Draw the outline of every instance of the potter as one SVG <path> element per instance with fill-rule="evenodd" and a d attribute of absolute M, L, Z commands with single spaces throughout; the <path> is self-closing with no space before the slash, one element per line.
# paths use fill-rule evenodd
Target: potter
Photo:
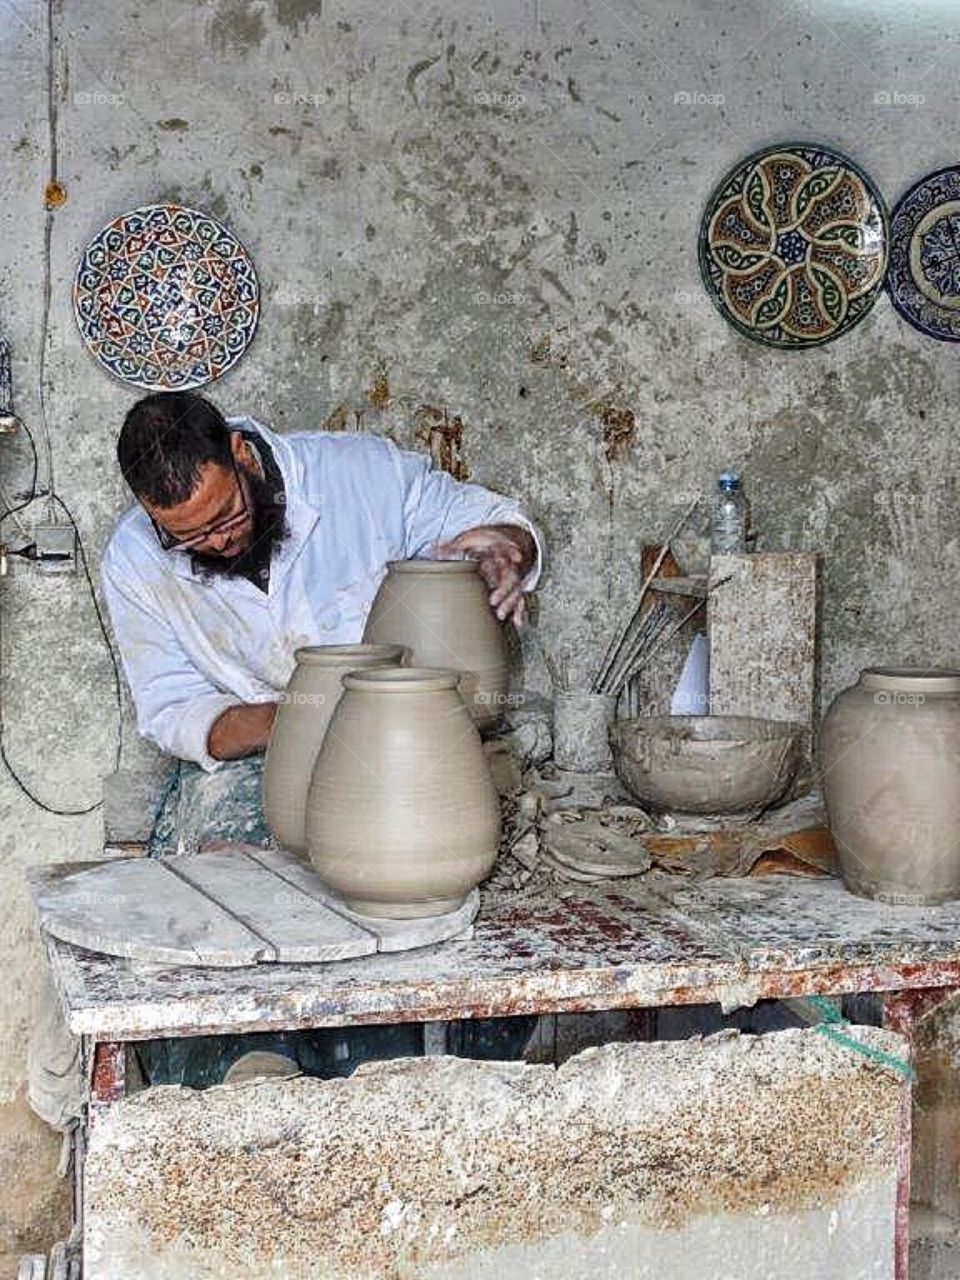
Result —
<path fill-rule="evenodd" d="M 138 503 L 119 520 L 102 560 L 103 585 L 142 732 L 166 753 L 210 771 L 262 751 L 301 646 L 359 643 L 370 607 L 389 560 L 468 557 L 476 562 L 498 619 L 523 621 L 524 595 L 538 580 L 539 558 L 534 529 L 514 501 L 432 469 L 426 455 L 404 452 L 382 437 L 317 432 L 280 435 L 247 417 L 225 418 L 212 402 L 188 392 L 148 395 L 128 412 L 118 442 L 118 461 Z"/>
<path fill-rule="evenodd" d="M 116 446 L 120 468 L 137 502 L 117 522 L 101 562 L 103 588 L 142 735 L 177 762 L 154 826 L 149 848 L 153 857 L 200 850 L 215 840 L 271 843 L 263 811 L 261 780 L 263 752 L 295 666 L 295 653 L 313 646 L 359 645 L 372 602 L 390 561 L 468 558 L 477 567 L 491 619 L 518 624 L 524 620 L 525 597 L 540 577 L 540 553 L 536 532 L 517 502 L 433 468 L 429 458 L 372 435 L 318 432 L 278 433 L 245 415 L 227 418 L 212 401 L 191 393 L 160 393 L 141 398 L 127 413 Z M 289 772 L 278 737 L 276 768 L 302 797 L 325 714 L 324 706 L 292 701 L 282 708 L 284 720 L 317 714 L 297 777 Z M 303 846 L 298 827 L 277 819 L 291 844 Z"/>

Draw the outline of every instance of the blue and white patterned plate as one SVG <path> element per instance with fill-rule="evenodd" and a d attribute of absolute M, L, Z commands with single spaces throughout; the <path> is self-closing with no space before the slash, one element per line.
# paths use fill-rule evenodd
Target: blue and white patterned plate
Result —
<path fill-rule="evenodd" d="M 920 331 L 939 340 L 960 341 L 960 166 L 950 166 L 926 176 L 909 189 L 896 206 L 891 219 L 892 242 L 887 286 L 893 304 L 899 313 Z"/>
<path fill-rule="evenodd" d="M 73 289 L 74 312 L 83 340 L 98 362 L 117 379 L 147 390 L 182 390 L 201 386 L 223 375 L 243 354 L 255 334 L 259 312 L 259 287 L 253 261 L 232 232 L 210 214 L 178 205 L 160 204 L 141 207 L 117 216 L 90 242 L 79 263 Z"/>

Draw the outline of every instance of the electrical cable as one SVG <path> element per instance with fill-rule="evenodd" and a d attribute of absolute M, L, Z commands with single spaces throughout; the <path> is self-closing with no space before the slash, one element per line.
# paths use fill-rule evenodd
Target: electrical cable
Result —
<path fill-rule="evenodd" d="M 122 758 L 123 738 L 123 710 L 121 678 L 119 665 L 111 643 L 105 619 L 101 610 L 80 529 L 70 509 L 59 495 L 53 493 L 50 498 L 63 512 L 74 531 L 77 541 L 78 553 L 102 637 L 111 663 L 117 708 L 117 734 L 114 769 L 118 769 Z M 3 741 L 4 729 L 2 717 L 2 703 L 0 703 L 0 760 L 15 783 L 31 802 L 43 810 L 56 816 L 84 816 L 102 807 L 102 800 L 80 809 L 66 809 L 51 805 L 44 801 L 25 783 L 8 758 Z"/>
<path fill-rule="evenodd" d="M 21 421 L 31 447 L 33 463 L 29 497 L 0 514 L 0 522 L 16 515 L 40 497 L 47 499 L 50 522 L 55 524 L 55 507 L 59 506 L 73 529 L 79 557 L 101 634 L 111 663 L 117 710 L 117 730 L 114 769 L 119 769 L 123 746 L 123 705 L 120 669 L 98 599 L 81 532 L 71 510 L 55 490 L 52 437 L 46 407 L 46 368 L 52 296 L 52 261 L 53 207 L 48 203 L 44 218 L 42 299 L 38 375 L 38 400 L 48 483 L 44 491 L 37 492 L 39 458 L 35 438 L 25 422 Z M 57 136 L 55 0 L 47 0 L 47 115 L 50 156 L 48 189 L 58 184 L 58 140 Z M 102 807 L 103 800 L 79 809 L 65 809 L 46 803 L 25 783 L 8 758 L 4 743 L 3 705 L 0 698 L 0 761 L 18 788 L 37 807 L 56 816 L 82 816 Z"/>
<path fill-rule="evenodd" d="M 39 462 L 35 439 L 27 424 L 20 419 L 32 451 L 32 473 L 28 497 L 0 514 L 0 523 L 24 510 L 40 497 L 47 496 L 53 510 L 53 504 L 57 504 L 66 516 L 75 533 L 79 557 L 101 633 L 112 667 L 118 722 L 114 769 L 119 768 L 123 743 L 123 709 L 121 681 L 119 667 L 97 596 L 80 529 L 67 504 L 55 493 L 37 493 Z M 57 816 L 82 816 L 102 807 L 102 800 L 89 806 L 77 809 L 64 809 L 49 804 L 40 798 L 22 778 L 7 755 L 4 743 L 3 703 L 0 699 L 0 761 L 15 784 L 30 801 L 42 810 Z"/>

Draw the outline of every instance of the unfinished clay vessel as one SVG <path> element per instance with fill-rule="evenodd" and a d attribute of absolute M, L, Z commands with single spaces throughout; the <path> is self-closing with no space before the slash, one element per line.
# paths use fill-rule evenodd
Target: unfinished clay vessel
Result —
<path fill-rule="evenodd" d="M 508 670 L 503 628 L 488 602 L 489 591 L 475 561 L 392 561 L 372 604 L 363 639 L 373 642 L 394 642 L 406 645 L 411 650 L 411 662 L 417 666 L 453 669 L 462 673 L 460 690 L 473 719 L 481 729 L 492 727 L 500 720 L 506 705 Z"/>
<path fill-rule="evenodd" d="M 749 814 L 783 799 L 800 768 L 803 725 L 758 718 L 733 716 L 662 716 L 620 720 L 611 727 L 610 736 L 616 771 L 624 785 L 644 804 L 655 810 L 695 814 Z"/>
<path fill-rule="evenodd" d="M 263 801 L 266 820 L 280 845 L 299 853 L 306 853 L 305 820 L 306 799 L 314 764 L 336 706 L 343 692 L 341 681 L 344 674 L 354 669 L 400 665 L 406 651 L 401 644 L 354 644 L 350 645 L 302 647 L 295 651 L 295 669 L 280 702 L 269 739 L 263 773 Z"/>
<path fill-rule="evenodd" d="M 344 692 L 316 762 L 308 797 L 306 830 L 310 860 L 326 883 L 354 910 L 366 915 L 405 918 L 436 915 L 455 909 L 492 868 L 496 858 L 500 827 L 499 802 L 478 732 L 457 687 L 459 675 L 454 671 L 413 668 L 380 668 L 344 676 Z"/>
<path fill-rule="evenodd" d="M 821 760 L 828 821 L 836 843 L 845 884 L 853 893 L 898 904 L 922 906 L 960 897 L 960 672 L 916 669 L 873 668 L 862 671 L 858 683 L 837 696 L 825 718 L 821 738 Z"/>

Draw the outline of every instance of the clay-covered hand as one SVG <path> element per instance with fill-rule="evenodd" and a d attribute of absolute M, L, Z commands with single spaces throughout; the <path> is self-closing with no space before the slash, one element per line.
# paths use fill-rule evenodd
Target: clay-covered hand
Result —
<path fill-rule="evenodd" d="M 466 531 L 447 542 L 438 545 L 435 552 L 438 559 L 448 559 L 463 555 L 475 560 L 490 590 L 490 604 L 501 621 L 509 618 L 519 627 L 525 619 L 525 601 L 521 585 L 533 566 L 536 555 L 536 544 L 528 530 L 520 526 L 504 524 L 478 527 Z"/>

